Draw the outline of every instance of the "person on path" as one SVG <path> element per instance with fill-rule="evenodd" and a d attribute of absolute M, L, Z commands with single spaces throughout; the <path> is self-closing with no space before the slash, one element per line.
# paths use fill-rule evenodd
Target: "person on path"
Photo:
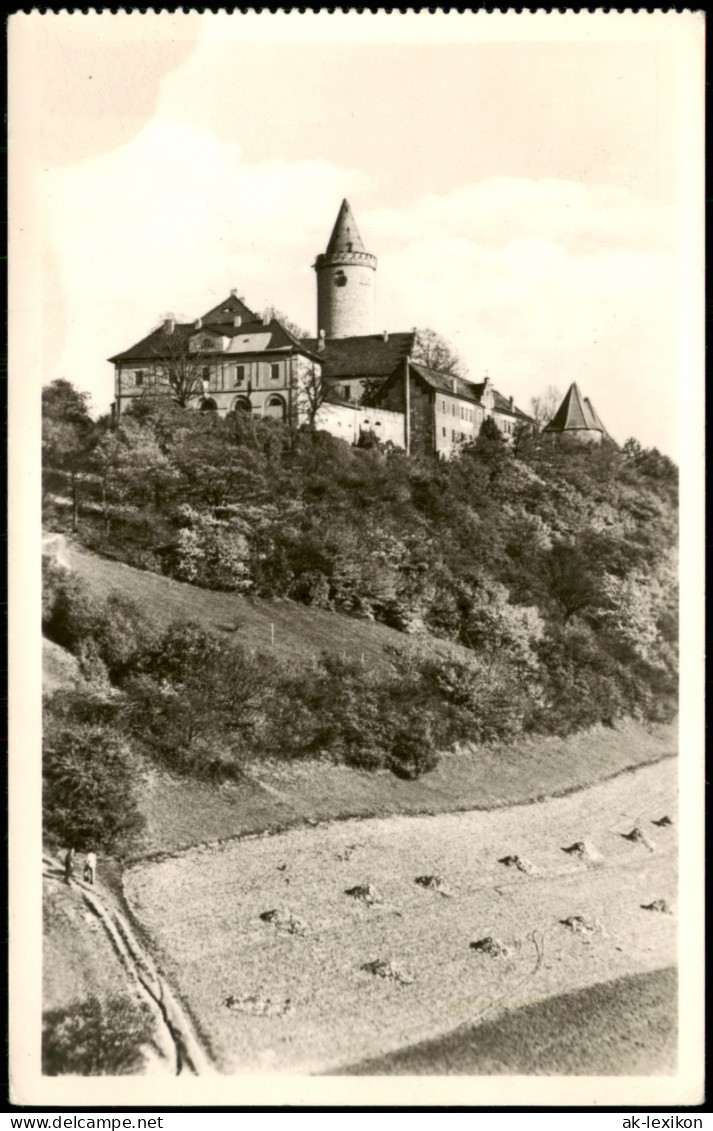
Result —
<path fill-rule="evenodd" d="M 64 879 L 66 884 L 69 884 L 74 873 L 75 851 L 73 847 L 70 847 L 67 852 L 64 861 Z"/>
<path fill-rule="evenodd" d="M 86 854 L 84 873 L 84 881 L 94 885 L 95 880 L 97 861 L 96 855 L 92 850 Z"/>

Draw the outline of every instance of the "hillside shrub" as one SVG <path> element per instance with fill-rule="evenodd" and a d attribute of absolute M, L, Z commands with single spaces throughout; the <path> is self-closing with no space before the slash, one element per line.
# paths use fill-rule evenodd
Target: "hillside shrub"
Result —
<path fill-rule="evenodd" d="M 90 850 L 112 852 L 130 844 L 144 823 L 138 811 L 137 791 L 138 787 L 136 759 L 125 737 L 104 724 L 79 722 L 55 716 L 50 709 L 46 717 L 43 751 L 43 829 L 46 842 L 53 846 L 71 846 L 80 851 Z"/>
<path fill-rule="evenodd" d="M 148 1005 L 124 995 L 116 994 L 105 999 L 94 995 L 67 1006 L 44 1012 L 42 1022 L 42 1073 L 49 1076 L 66 1075 L 85 1076 L 134 1074 L 141 1070 L 143 1062 L 141 1046 L 149 1043 L 152 1035 L 153 1023 Z"/>

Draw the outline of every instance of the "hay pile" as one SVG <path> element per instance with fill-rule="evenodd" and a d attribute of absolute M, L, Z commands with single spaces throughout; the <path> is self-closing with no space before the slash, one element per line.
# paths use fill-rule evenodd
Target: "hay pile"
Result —
<path fill-rule="evenodd" d="M 508 947 L 500 940 L 491 936 L 487 936 L 483 938 L 470 943 L 470 949 L 487 955 L 491 957 L 508 957 L 510 952 Z"/>
<path fill-rule="evenodd" d="M 630 832 L 621 834 L 623 838 L 633 843 L 641 844 L 644 847 L 649 851 L 654 852 L 654 845 L 639 826 L 635 826 Z"/>
<path fill-rule="evenodd" d="M 305 933 L 306 928 L 306 924 L 291 912 L 287 909 L 271 909 L 260 914 L 260 919 L 264 922 L 273 924 L 278 931 L 293 935 L 301 935 Z"/>
<path fill-rule="evenodd" d="M 395 963 L 391 960 L 384 960 L 380 959 L 364 964 L 361 968 L 365 971 L 377 977 L 394 981 L 401 985 L 407 985 L 412 984 L 415 980 L 415 975 L 409 970 Z"/>
<path fill-rule="evenodd" d="M 604 928 L 598 919 L 589 919 L 584 916 L 578 915 L 573 915 L 561 920 L 560 923 L 575 934 L 587 937 L 594 935 L 606 935 Z"/>
<path fill-rule="evenodd" d="M 252 995 L 240 998 L 230 995 L 224 1000 L 225 1007 L 234 1012 L 256 1016 L 270 1017 L 283 1016 L 293 1010 L 290 998 L 275 1000 Z"/>
<path fill-rule="evenodd" d="M 672 911 L 666 900 L 662 899 L 657 899 L 646 905 L 640 905 L 642 909 L 655 912 L 671 915 Z"/>
<path fill-rule="evenodd" d="M 497 861 L 507 867 L 513 867 L 526 874 L 535 874 L 537 870 L 535 866 L 528 860 L 518 855 L 507 855 Z"/>
<path fill-rule="evenodd" d="M 576 841 L 572 845 L 563 848 L 564 853 L 577 858 L 585 863 L 595 865 L 603 862 L 603 856 L 592 844 L 586 841 Z"/>
<path fill-rule="evenodd" d="M 449 898 L 453 896 L 453 892 L 439 875 L 422 875 L 416 877 L 414 882 L 423 888 L 429 890 L 434 891 L 443 896 Z"/>
<path fill-rule="evenodd" d="M 356 885 L 350 889 L 346 889 L 345 893 L 352 898 L 362 901 L 368 906 L 383 903 L 383 899 L 381 895 L 374 886 L 368 883 L 363 885 Z"/>

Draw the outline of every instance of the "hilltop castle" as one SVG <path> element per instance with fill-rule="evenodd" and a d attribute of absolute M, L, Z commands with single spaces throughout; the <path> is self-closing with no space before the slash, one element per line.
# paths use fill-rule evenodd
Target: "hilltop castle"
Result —
<path fill-rule="evenodd" d="M 428 368 L 416 359 L 416 331 L 374 334 L 376 257 L 366 251 L 347 200 L 343 201 L 325 252 L 318 255 L 314 264 L 317 280 L 317 338 L 297 339 L 279 320 L 254 313 L 236 292 L 191 323 L 177 323 L 172 317 L 137 344 L 109 359 L 115 365 L 115 417 L 139 396 L 166 394 L 175 381 L 193 382 L 192 396 L 202 410 L 223 413 L 240 410 L 288 421 L 297 426 L 313 415 L 316 426 L 353 443 L 366 431 L 407 451 L 448 456 L 461 444 L 476 439 L 484 420 L 491 417 L 506 440 L 511 438 L 517 425 L 531 419 L 494 388 L 487 377 L 478 383 Z M 329 390 L 314 414 L 314 389 Z M 368 408 L 360 402 L 367 387 L 372 391 Z"/>

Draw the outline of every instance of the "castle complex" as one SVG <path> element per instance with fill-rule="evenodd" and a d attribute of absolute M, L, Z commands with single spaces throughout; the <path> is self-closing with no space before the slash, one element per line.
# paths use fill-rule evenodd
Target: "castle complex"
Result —
<path fill-rule="evenodd" d="M 487 376 L 479 383 L 429 368 L 418 360 L 416 331 L 374 334 L 376 257 L 366 251 L 347 200 L 343 201 L 325 252 L 317 256 L 314 266 L 317 279 L 317 338 L 297 339 L 279 320 L 254 313 L 236 292 L 191 323 L 177 323 L 172 317 L 137 344 L 109 359 L 115 366 L 114 412 L 116 419 L 138 397 L 182 393 L 185 403 L 194 403 L 204 411 L 243 411 L 300 425 L 308 422 L 354 444 L 364 432 L 411 452 L 449 457 L 461 444 L 475 440 L 485 419 L 492 419 L 506 440 L 511 440 L 517 426 L 531 419 L 494 388 Z M 599 440 L 607 433 L 588 400 L 582 416 L 590 426 L 578 437 Z M 575 407 L 552 420 L 564 431 L 579 420 Z M 362 402 L 368 389 L 368 405 Z"/>

